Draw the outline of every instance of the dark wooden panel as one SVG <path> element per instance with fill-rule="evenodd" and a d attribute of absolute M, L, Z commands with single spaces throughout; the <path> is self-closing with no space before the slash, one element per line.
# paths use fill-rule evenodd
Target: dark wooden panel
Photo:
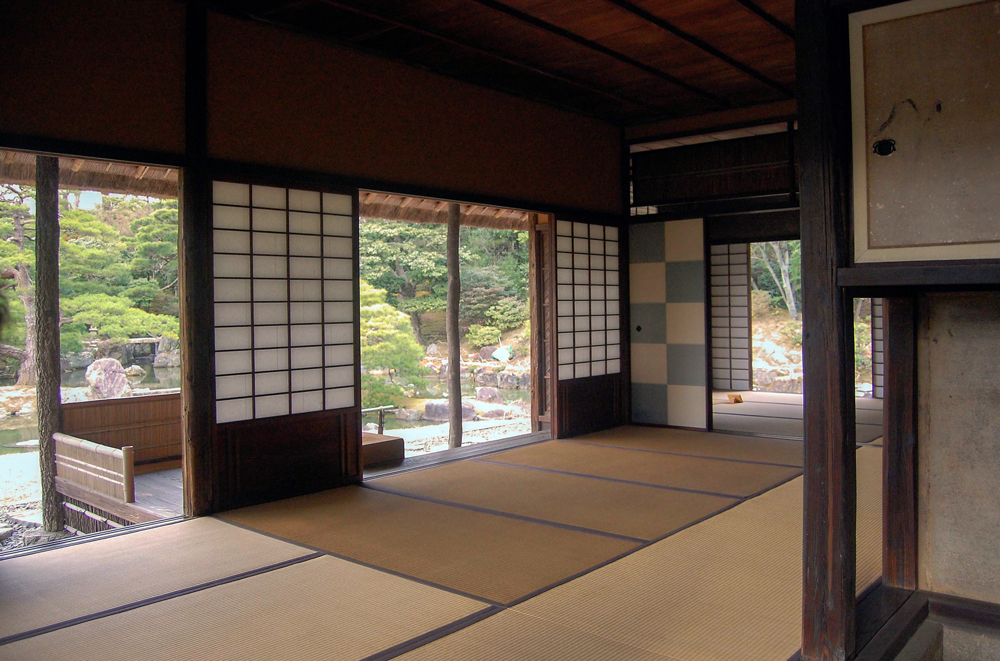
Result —
<path fill-rule="evenodd" d="M 568 438 L 618 426 L 622 423 L 621 413 L 622 379 L 620 374 L 557 381 L 557 390 L 559 423 L 558 428 L 558 438 Z"/>
<path fill-rule="evenodd" d="M 838 284 L 843 287 L 864 288 L 886 292 L 886 296 L 892 296 L 892 287 L 901 290 L 895 295 L 906 295 L 904 289 L 918 287 L 924 290 L 931 288 L 942 290 L 955 290 L 971 288 L 994 288 L 1000 284 L 1000 261 L 996 260 L 924 263 L 908 263 L 904 265 L 866 265 L 842 268 L 838 270 Z"/>
<path fill-rule="evenodd" d="M 328 489 L 360 481 L 360 418 L 357 410 L 349 409 L 246 421 L 217 425 L 215 436 L 215 452 L 217 467 L 215 495 L 219 511 Z"/>
<path fill-rule="evenodd" d="M 632 154 L 634 196 L 633 205 L 648 206 L 686 202 L 794 192 L 795 183 L 792 173 L 788 136 L 783 132 L 745 138 L 712 142 Z"/>
<path fill-rule="evenodd" d="M 172 394 L 70 403 L 62 405 L 62 431 L 67 434 L 103 445 L 118 448 L 130 445 L 134 447 L 136 465 L 181 457 L 181 397 L 179 393 Z"/>
<path fill-rule="evenodd" d="M 857 637 L 859 652 L 854 661 L 891 661 L 899 653 L 926 618 L 928 613 L 928 599 L 924 594 L 882 586 L 878 586 L 859 604 Z"/>
<path fill-rule="evenodd" d="M 837 268 L 848 265 L 851 245 L 849 234 L 850 128 L 846 17 L 833 15 L 824 1 L 798 0 L 796 16 L 800 130 L 798 142 L 800 180 L 803 301 L 803 362 L 806 375 L 804 398 L 804 438 L 805 442 L 802 657 L 813 661 L 851 658 L 856 649 L 856 485 L 853 317 L 852 302 L 836 284 Z"/>
<path fill-rule="evenodd" d="M 916 300 L 911 298 L 886 298 L 884 302 L 885 336 L 885 377 L 883 461 L 883 583 L 900 588 L 917 589 L 917 487 L 916 464 L 917 459 L 916 352 Z"/>
<path fill-rule="evenodd" d="M 798 240 L 800 235 L 800 218 L 798 209 L 783 209 L 785 210 L 714 216 L 705 219 L 707 243 L 713 245 L 735 243 L 751 243 L 765 241 Z"/>

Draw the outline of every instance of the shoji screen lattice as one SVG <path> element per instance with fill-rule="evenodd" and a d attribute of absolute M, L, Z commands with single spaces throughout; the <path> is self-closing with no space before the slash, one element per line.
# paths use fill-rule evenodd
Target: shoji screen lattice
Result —
<path fill-rule="evenodd" d="M 749 245 L 743 243 L 715 245 L 710 246 L 711 305 L 712 385 L 715 390 L 752 390 L 750 343 L 751 339 L 750 326 Z"/>
<path fill-rule="evenodd" d="M 215 182 L 213 199 L 216 402 L 217 423 L 222 423 L 351 407 L 355 405 L 354 235 L 356 231 L 351 196 L 255 185 Z"/>
<path fill-rule="evenodd" d="M 872 347 L 872 364 L 873 398 L 883 399 L 884 392 L 884 328 L 883 299 L 874 297 L 871 301 L 871 325 Z"/>
<path fill-rule="evenodd" d="M 621 372 L 620 355 L 620 307 L 618 230 L 614 227 L 564 221 L 556 221 L 557 352 L 558 378 L 563 380 L 617 373 Z"/>

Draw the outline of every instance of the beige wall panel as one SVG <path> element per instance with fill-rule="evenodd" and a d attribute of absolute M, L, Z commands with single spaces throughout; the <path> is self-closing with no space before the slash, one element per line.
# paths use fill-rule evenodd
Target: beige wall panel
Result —
<path fill-rule="evenodd" d="M 1000 433 L 1000 389 L 995 361 L 983 358 L 1000 355 L 1000 293 L 928 295 L 924 302 L 922 331 L 918 341 L 918 467 L 918 538 L 919 588 L 1000 604 L 1000 454 L 997 450 Z"/>
<path fill-rule="evenodd" d="M 209 23 L 210 153 L 216 157 L 486 195 L 609 212 L 620 211 L 619 131 L 611 125 L 574 115 L 295 34 L 212 14 Z"/>
<path fill-rule="evenodd" d="M 668 344 L 706 344 L 705 329 L 705 307 L 703 303 L 666 303 L 666 340 Z"/>
<path fill-rule="evenodd" d="M 667 390 L 668 414 L 668 425 L 698 428 L 705 428 L 707 424 L 706 417 L 706 389 L 702 386 L 668 385 Z"/>
<path fill-rule="evenodd" d="M 665 344 L 646 344 L 632 343 L 631 348 L 631 379 L 632 383 L 667 384 L 667 348 Z"/>
<path fill-rule="evenodd" d="M 17 0 L 4 3 L 0 24 L 0 42 L 3 53 L 4 72 L 0 79 L 0 132 L 177 153 L 184 151 L 184 4 L 162 0 Z"/>
<path fill-rule="evenodd" d="M 665 257 L 667 262 L 682 261 L 700 261 L 704 260 L 703 235 L 703 219 L 691 219 L 693 220 L 673 221 L 665 223 Z"/>
<path fill-rule="evenodd" d="M 630 289 L 630 299 L 632 303 L 665 303 L 666 296 L 665 263 L 641 263 L 630 265 L 629 283 Z"/>

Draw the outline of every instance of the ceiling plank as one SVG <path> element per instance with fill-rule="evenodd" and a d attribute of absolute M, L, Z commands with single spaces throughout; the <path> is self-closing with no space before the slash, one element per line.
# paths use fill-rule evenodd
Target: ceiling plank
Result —
<path fill-rule="evenodd" d="M 779 92 L 787 98 L 794 98 L 795 94 L 791 88 L 768 77 L 751 67 L 737 60 L 699 38 L 681 29 L 667 21 L 626 0 L 604 0 L 670 33 L 694 46 L 715 58 L 720 60 L 773 89 Z M 491 0 L 472 0 L 476 2 L 493 1 Z"/>
<path fill-rule="evenodd" d="M 795 39 L 795 33 L 794 29 L 760 7 L 751 0 L 734 0 L 756 15 L 780 31 L 793 40 Z"/>
<path fill-rule="evenodd" d="M 594 51 L 601 53 L 680 87 L 702 98 L 707 99 L 724 108 L 730 108 L 734 106 L 732 102 L 713 93 L 686 82 L 670 74 L 570 31 L 539 18 L 494 0 L 470 0 L 473 2 L 531 25 L 546 32 L 557 35 Z"/>
<path fill-rule="evenodd" d="M 463 41 L 437 31 L 411 25 L 368 9 L 356 6 L 351 3 L 334 0 L 322 0 L 323 3 L 334 7 L 388 23 L 396 27 L 442 41 L 446 43 L 473 51 L 483 55 L 586 90 L 628 105 L 641 108 L 654 113 L 671 115 L 665 108 L 652 106 L 644 101 L 625 97 L 617 93 L 553 70 L 536 65 L 505 54 L 483 48 L 477 45 Z"/>

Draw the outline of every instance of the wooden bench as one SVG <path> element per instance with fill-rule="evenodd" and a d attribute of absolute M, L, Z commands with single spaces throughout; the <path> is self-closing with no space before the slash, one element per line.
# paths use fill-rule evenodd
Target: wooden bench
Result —
<path fill-rule="evenodd" d="M 385 464 L 402 462 L 405 457 L 405 451 L 403 439 L 398 437 L 367 432 L 362 432 L 362 456 L 364 468 Z"/>

